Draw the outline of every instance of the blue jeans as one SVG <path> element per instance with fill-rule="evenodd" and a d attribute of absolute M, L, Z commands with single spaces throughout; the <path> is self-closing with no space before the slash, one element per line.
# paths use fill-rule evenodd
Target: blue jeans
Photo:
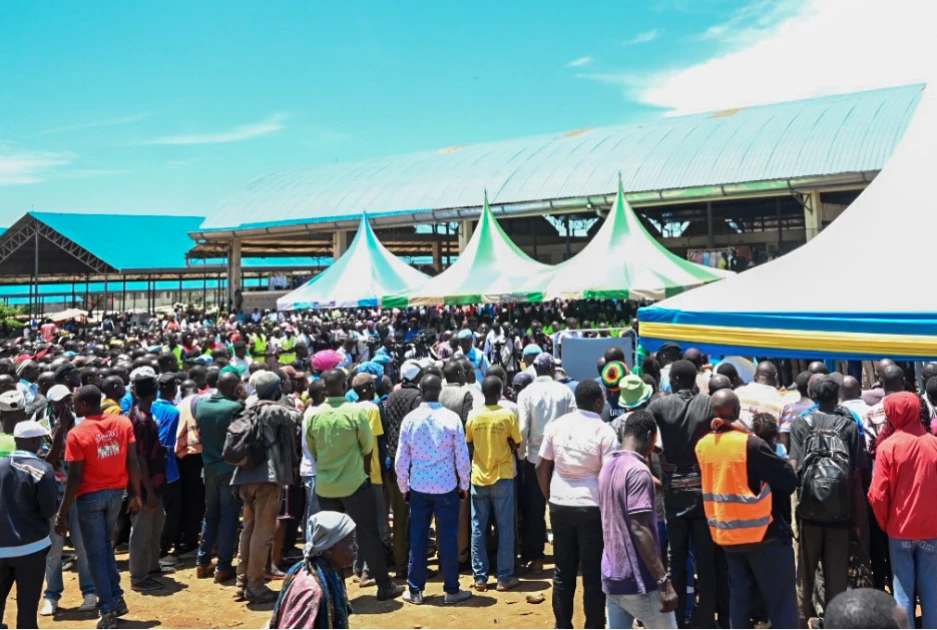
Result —
<path fill-rule="evenodd" d="M 53 517 L 50 533 L 52 544 L 46 557 L 46 566 L 45 573 L 46 587 L 44 595 L 47 600 L 58 602 L 64 589 L 62 565 L 61 560 L 65 541 L 65 537 L 56 534 L 54 528 L 55 517 Z M 87 555 L 79 525 L 77 502 L 72 504 L 68 516 L 68 525 L 72 543 L 76 553 L 79 578 L 79 587 L 83 596 L 96 594 L 93 578 L 90 571 Z"/>
<path fill-rule="evenodd" d="M 230 484 L 233 472 L 218 474 L 205 469 L 204 474 L 206 502 L 201 538 L 196 560 L 197 566 L 207 566 L 211 564 L 212 551 L 217 541 L 218 561 L 216 570 L 226 572 L 232 571 L 232 562 L 237 542 L 237 530 L 240 505 L 235 490 Z"/>
<path fill-rule="evenodd" d="M 618 595 L 606 594 L 606 601 L 609 629 L 631 629 L 636 618 L 642 622 L 644 628 L 676 630 L 678 626 L 674 612 L 664 613 L 660 612 L 661 606 L 658 591 L 653 591 L 645 594 Z"/>
<path fill-rule="evenodd" d="M 915 616 L 915 591 L 919 597 L 922 611 L 923 628 L 937 628 L 937 539 L 915 540 L 889 539 L 890 558 L 893 575 L 894 595 L 897 602 L 906 612 L 913 628 Z"/>
<path fill-rule="evenodd" d="M 122 488 L 87 493 L 77 498 L 78 519 L 91 574 L 98 599 L 99 610 L 104 614 L 116 610 L 118 600 L 123 597 L 113 544 L 113 534 L 121 511 L 124 492 Z"/>
<path fill-rule="evenodd" d="M 444 578 L 444 592 L 456 594 L 459 590 L 458 555 L 459 496 L 457 490 L 442 494 L 430 494 L 411 490 L 409 502 L 410 510 L 410 543 L 408 584 L 411 591 L 424 591 L 427 571 L 427 557 L 429 542 L 429 532 L 434 514 L 438 521 L 437 544 L 439 552 L 440 565 Z"/>
<path fill-rule="evenodd" d="M 491 516 L 493 511 L 498 533 L 498 548 L 497 552 L 498 572 L 498 582 L 507 583 L 514 574 L 514 479 L 501 479 L 491 485 L 485 486 L 471 485 L 471 519 L 472 531 L 471 542 L 473 575 L 476 581 L 487 581 L 489 573 L 489 564 L 486 540 L 486 535 Z"/>
<path fill-rule="evenodd" d="M 728 566 L 730 598 L 729 614 L 731 628 L 750 628 L 756 596 L 760 593 L 766 605 L 766 609 L 773 628 L 797 628 L 799 624 L 796 591 L 796 579 L 793 548 L 790 540 L 772 540 L 750 551 L 729 551 L 725 553 Z"/>
<path fill-rule="evenodd" d="M 320 511 L 320 507 L 318 501 L 315 491 L 316 483 L 316 475 L 302 477 L 303 483 L 305 490 L 305 500 L 306 498 L 303 526 L 306 542 L 310 541 L 311 532 L 308 526 L 309 518 Z"/>

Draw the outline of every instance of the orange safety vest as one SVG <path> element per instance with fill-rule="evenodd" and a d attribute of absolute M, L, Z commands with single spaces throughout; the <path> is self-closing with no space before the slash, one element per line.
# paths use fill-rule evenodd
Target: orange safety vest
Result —
<path fill-rule="evenodd" d="M 736 430 L 730 430 L 726 432 L 710 433 L 698 442 L 696 451 L 701 471 L 703 499 L 705 512 L 714 542 L 721 546 L 725 546 L 758 543 L 763 540 L 768 526 L 772 520 L 772 500 L 770 486 L 763 484 L 759 495 L 753 494 L 748 483 L 747 458 L 747 434 Z"/>

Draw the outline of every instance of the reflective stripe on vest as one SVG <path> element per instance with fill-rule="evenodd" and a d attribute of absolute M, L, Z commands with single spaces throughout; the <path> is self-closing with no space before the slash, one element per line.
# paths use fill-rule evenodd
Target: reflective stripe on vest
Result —
<path fill-rule="evenodd" d="M 732 430 L 725 432 L 708 434 L 697 444 L 696 451 L 701 471 L 704 508 L 714 542 L 723 546 L 758 543 L 763 540 L 768 526 L 772 521 L 771 510 L 772 504 L 770 487 L 764 483 L 758 495 L 753 494 L 748 484 L 747 455 L 748 434 L 739 431 Z"/>

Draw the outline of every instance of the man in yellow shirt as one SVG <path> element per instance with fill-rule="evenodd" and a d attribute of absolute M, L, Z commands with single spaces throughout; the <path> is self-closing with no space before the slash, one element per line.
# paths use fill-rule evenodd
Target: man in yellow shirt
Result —
<path fill-rule="evenodd" d="M 466 440 L 474 445 L 471 480 L 472 534 L 472 564 L 475 589 L 480 592 L 486 591 L 489 571 L 486 537 L 490 516 L 493 511 L 498 534 L 498 578 L 497 591 L 506 591 L 518 584 L 518 580 L 514 575 L 514 517 L 515 513 L 514 492 L 515 461 L 514 452 L 521 440 L 518 420 L 514 412 L 499 405 L 503 386 L 501 380 L 495 376 L 488 376 L 482 382 L 482 392 L 485 397 L 485 406 L 470 413 L 465 429 Z"/>
<path fill-rule="evenodd" d="M 367 411 L 369 426 L 374 437 L 377 442 L 377 447 L 372 450 L 370 472 L 371 490 L 374 496 L 377 513 L 377 530 L 381 541 L 385 543 L 386 533 L 385 505 L 382 478 L 382 468 L 381 463 L 386 456 L 386 444 L 379 406 L 375 403 L 375 376 L 367 373 L 359 373 L 352 379 L 352 386 L 358 397 L 357 406 Z M 354 567 L 355 575 L 360 577 L 359 587 L 367 587 L 376 584 L 361 554 L 358 553 Z"/>

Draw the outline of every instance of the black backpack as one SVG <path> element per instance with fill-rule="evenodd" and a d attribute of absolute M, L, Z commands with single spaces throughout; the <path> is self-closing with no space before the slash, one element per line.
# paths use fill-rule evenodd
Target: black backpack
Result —
<path fill-rule="evenodd" d="M 849 451 L 839 432 L 834 429 L 819 429 L 815 427 L 812 415 L 808 414 L 802 417 L 811 431 L 804 444 L 804 453 L 799 472 L 798 504 L 798 515 L 805 521 L 834 524 L 849 521 L 851 517 L 850 485 L 851 463 Z"/>
<path fill-rule="evenodd" d="M 263 422 L 261 418 L 261 412 L 264 405 L 270 401 L 258 401 L 257 403 L 239 412 L 228 426 L 223 449 L 223 458 L 226 463 L 243 469 L 252 469 L 266 463 L 267 459 L 266 453 L 267 447 L 263 435 Z"/>

